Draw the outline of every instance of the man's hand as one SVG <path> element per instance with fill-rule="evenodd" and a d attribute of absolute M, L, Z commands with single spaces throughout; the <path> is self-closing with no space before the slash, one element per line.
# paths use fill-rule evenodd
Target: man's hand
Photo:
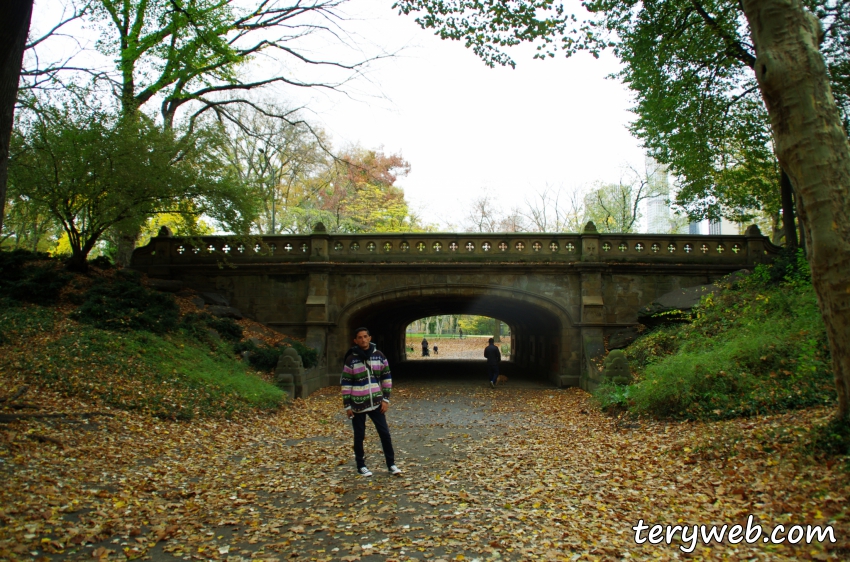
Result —
<path fill-rule="evenodd" d="M 346 409 L 345 412 L 348 418 L 350 419 L 354 417 L 354 413 L 352 409 L 348 408 L 350 409 Z"/>
<path fill-rule="evenodd" d="M 389 404 L 389 403 L 385 401 L 382 401 L 380 408 L 380 413 L 384 414 L 387 410 L 388 412 Z"/>

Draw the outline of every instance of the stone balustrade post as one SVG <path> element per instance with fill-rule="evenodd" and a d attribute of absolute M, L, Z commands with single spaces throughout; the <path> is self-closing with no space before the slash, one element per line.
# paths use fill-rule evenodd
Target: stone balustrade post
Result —
<path fill-rule="evenodd" d="M 747 239 L 748 262 L 754 264 L 769 262 L 765 249 L 765 239 L 757 225 L 753 224 L 748 227 L 745 232 Z"/>
<path fill-rule="evenodd" d="M 581 331 L 584 372 L 581 378 L 581 386 L 586 390 L 591 390 L 598 384 L 600 367 L 604 358 L 603 325 L 605 321 L 605 314 L 602 290 L 602 274 L 598 272 L 583 272 L 581 276 Z M 588 222 L 582 234 L 582 262 L 596 262 L 600 260 L 599 251 L 599 235 L 593 222 Z"/>
<path fill-rule="evenodd" d="M 329 261 L 329 256 L 328 246 L 329 244 L 329 235 L 326 228 L 322 222 L 318 222 L 315 226 L 311 234 L 311 246 L 309 258 L 310 261 Z"/>

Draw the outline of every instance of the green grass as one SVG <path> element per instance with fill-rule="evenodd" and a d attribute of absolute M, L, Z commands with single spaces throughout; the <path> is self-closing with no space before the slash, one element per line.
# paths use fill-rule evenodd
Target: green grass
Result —
<path fill-rule="evenodd" d="M 285 393 L 237 359 L 232 344 L 242 338 L 242 328 L 233 321 L 201 314 L 187 315 L 181 321 L 178 307 L 172 295 L 152 291 L 143 286 L 139 275 L 131 271 L 119 271 L 111 274 L 74 277 L 59 270 L 59 263 L 40 255 L 3 252 L 0 258 L 1 286 L 7 290 L 0 298 L 0 373 L 20 374 L 32 384 L 46 387 L 64 394 L 128 410 L 141 410 L 162 418 L 188 419 L 198 416 L 229 416 L 241 411 L 278 408 L 285 398 Z M 69 282 L 71 290 L 60 299 L 60 292 Z M 300 344 L 305 354 L 316 352 Z M 210 335 L 211 328 L 223 339 Z"/>
<path fill-rule="evenodd" d="M 30 305 L 5 308 L 0 315 L 7 341 L 0 352 L 0 366 L 22 374 L 30 381 L 70 396 L 95 400 L 122 409 L 143 411 L 162 418 L 189 419 L 199 416 L 228 417 L 240 411 L 278 408 L 285 398 L 285 393 L 250 370 L 234 356 L 229 343 L 211 344 L 181 330 L 161 335 L 143 331 L 111 331 L 93 327 L 64 317 L 53 309 Z"/>
<path fill-rule="evenodd" d="M 682 419 L 722 419 L 779 412 L 791 409 L 833 403 L 835 394 L 825 329 L 812 288 L 804 274 L 791 275 L 780 281 L 762 268 L 746 281 L 707 298 L 693 311 L 691 323 L 663 326 L 641 337 L 625 350 L 636 381 L 630 386 L 603 385 L 594 394 L 603 407 L 627 408 L 631 413 Z"/>
<path fill-rule="evenodd" d="M 42 332 L 48 332 L 52 330 L 60 316 L 54 309 L 40 306 L 28 306 L 10 299 L 0 299 L 0 345 L 10 342 L 14 339 L 31 337 Z"/>

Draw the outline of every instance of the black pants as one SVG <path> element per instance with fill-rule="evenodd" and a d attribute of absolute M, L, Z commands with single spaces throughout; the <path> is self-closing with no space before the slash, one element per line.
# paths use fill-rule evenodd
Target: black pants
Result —
<path fill-rule="evenodd" d="M 488 363 L 487 368 L 490 382 L 495 384 L 497 380 L 499 373 L 499 363 L 493 364 Z"/>
<path fill-rule="evenodd" d="M 363 413 L 355 413 L 352 419 L 352 423 L 354 434 L 354 450 L 357 467 L 359 469 L 365 466 L 365 455 L 363 446 L 365 435 L 365 421 L 367 416 L 371 419 L 379 435 L 386 462 L 388 468 L 395 464 L 394 453 L 389 428 L 386 419 L 385 414 L 381 413 L 379 408 L 371 411 Z"/>

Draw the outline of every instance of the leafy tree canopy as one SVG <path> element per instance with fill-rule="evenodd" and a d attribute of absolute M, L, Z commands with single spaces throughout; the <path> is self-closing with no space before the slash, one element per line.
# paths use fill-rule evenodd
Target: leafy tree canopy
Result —
<path fill-rule="evenodd" d="M 220 164 L 212 157 L 211 147 L 221 141 L 213 132 L 197 131 L 177 141 L 176 131 L 164 131 L 145 119 L 123 118 L 114 112 L 70 101 L 63 105 L 42 107 L 39 112 L 20 119 L 14 133 L 10 173 L 10 192 L 50 214 L 67 235 L 72 253 L 70 266 L 84 270 L 86 257 L 107 229 L 126 223 L 137 223 L 146 217 L 160 213 L 176 213 L 191 216 L 206 215 L 233 232 L 245 232 L 254 212 L 252 201 Z"/>

